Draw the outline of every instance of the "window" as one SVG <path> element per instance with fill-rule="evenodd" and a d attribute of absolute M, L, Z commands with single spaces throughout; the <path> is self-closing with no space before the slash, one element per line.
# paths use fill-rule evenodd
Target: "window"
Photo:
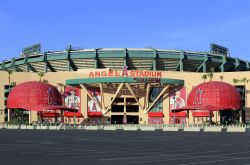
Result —
<path fill-rule="evenodd" d="M 242 99 L 242 105 L 245 106 L 245 95 L 247 91 L 246 92 L 245 86 L 239 85 L 237 86 L 236 87 L 236 88 L 240 94 Z"/>
<path fill-rule="evenodd" d="M 129 103 L 136 103 L 136 102 L 135 98 L 126 98 L 126 102 Z M 139 100 L 139 98 L 136 99 Z"/>
<path fill-rule="evenodd" d="M 139 106 L 137 105 L 126 105 L 126 112 L 139 112 Z"/>
<path fill-rule="evenodd" d="M 157 97 L 160 93 L 162 89 L 163 88 L 152 88 L 150 92 L 149 99 L 149 104 L 152 104 Z M 161 96 L 159 100 L 155 103 L 150 112 L 163 112 L 163 97 Z"/>
<path fill-rule="evenodd" d="M 186 117 L 177 117 L 173 118 L 175 117 L 170 117 L 169 120 L 170 125 L 171 124 L 175 124 L 173 123 L 178 124 L 186 124 Z M 175 122 L 174 123 L 174 121 L 175 121 Z"/>
<path fill-rule="evenodd" d="M 115 98 L 114 102 L 120 103 L 124 103 L 124 98 Z M 113 98 L 110 99 L 113 100 Z"/>
<path fill-rule="evenodd" d="M 148 119 L 148 124 L 163 124 L 164 122 L 163 121 L 163 117 L 151 117 L 149 118 Z"/>
<path fill-rule="evenodd" d="M 112 105 L 111 112 L 124 112 L 124 105 Z"/>

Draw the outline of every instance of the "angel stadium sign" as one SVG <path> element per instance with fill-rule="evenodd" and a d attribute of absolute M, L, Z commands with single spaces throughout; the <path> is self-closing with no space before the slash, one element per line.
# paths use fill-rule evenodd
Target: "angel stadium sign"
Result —
<path fill-rule="evenodd" d="M 156 71 L 138 70 L 128 70 L 128 67 L 126 66 L 124 66 L 122 71 L 117 70 L 111 71 L 113 70 L 94 71 L 90 72 L 89 74 L 89 78 L 107 77 L 128 77 L 141 78 L 145 77 L 154 78 L 161 78 L 162 76 L 162 72 Z"/>

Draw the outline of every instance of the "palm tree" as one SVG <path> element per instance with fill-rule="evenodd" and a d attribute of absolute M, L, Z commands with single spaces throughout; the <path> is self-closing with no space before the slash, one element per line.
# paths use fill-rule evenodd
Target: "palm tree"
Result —
<path fill-rule="evenodd" d="M 10 90 L 11 77 L 12 72 L 13 74 L 12 70 L 6 70 L 6 71 L 8 74 L 8 82 L 9 88 Z"/>
<path fill-rule="evenodd" d="M 249 81 L 249 79 L 248 79 L 245 77 L 240 80 L 242 84 L 243 83 L 245 87 L 246 83 L 250 82 Z"/>
<path fill-rule="evenodd" d="M 214 68 L 210 68 L 210 72 L 208 73 L 207 74 L 207 78 L 208 76 L 211 82 L 213 78 L 213 76 Z"/>
<path fill-rule="evenodd" d="M 221 83 L 224 77 L 222 74 L 220 77 Z"/>
<path fill-rule="evenodd" d="M 45 75 L 44 72 L 38 72 L 37 75 L 39 76 L 39 80 L 41 83 L 41 78 Z"/>
<path fill-rule="evenodd" d="M 240 82 L 239 81 L 238 79 L 237 79 L 233 79 L 234 86 L 235 85 Z"/>
<path fill-rule="evenodd" d="M 44 83 L 48 83 L 48 80 L 44 79 L 41 81 Z"/>
<path fill-rule="evenodd" d="M 211 82 L 213 78 L 213 72 L 209 72 L 208 74 L 207 72 L 207 78 L 208 76 Z"/>
<path fill-rule="evenodd" d="M 17 86 L 16 85 L 16 82 L 11 82 L 10 86 L 11 85 L 13 87 Z"/>
<path fill-rule="evenodd" d="M 247 101 L 247 97 L 246 86 L 246 82 L 247 84 L 250 80 L 245 77 L 243 78 L 239 81 L 242 81 L 240 82 L 244 84 L 243 91 L 243 95 L 245 98 L 244 97 L 245 101 Z"/>
<path fill-rule="evenodd" d="M 205 74 L 203 74 L 201 78 L 204 80 L 204 84 L 207 78 L 207 75 Z"/>

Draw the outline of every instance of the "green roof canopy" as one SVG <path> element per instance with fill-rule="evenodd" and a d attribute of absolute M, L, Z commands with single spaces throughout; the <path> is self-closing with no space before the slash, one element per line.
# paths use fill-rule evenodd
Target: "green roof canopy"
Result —
<path fill-rule="evenodd" d="M 184 80 L 175 79 L 163 78 L 147 78 L 127 77 L 105 77 L 103 78 L 90 78 L 72 79 L 66 80 L 66 85 L 70 85 L 85 84 L 105 83 L 154 83 L 169 84 L 180 85 L 184 85 Z"/>

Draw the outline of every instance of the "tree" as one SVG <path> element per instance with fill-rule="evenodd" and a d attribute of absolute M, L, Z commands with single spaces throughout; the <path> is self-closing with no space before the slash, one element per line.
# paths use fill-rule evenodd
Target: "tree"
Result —
<path fill-rule="evenodd" d="M 41 81 L 44 83 L 48 83 L 48 80 L 44 79 Z"/>
<path fill-rule="evenodd" d="M 16 82 L 11 82 L 10 86 L 11 85 L 13 87 L 17 86 L 16 85 Z"/>
<path fill-rule="evenodd" d="M 222 74 L 220 77 L 221 83 L 224 77 Z"/>
<path fill-rule="evenodd" d="M 211 69 L 210 67 L 210 72 L 207 73 L 207 78 L 208 76 L 211 82 L 213 78 L 213 73 L 215 69 L 212 67 Z"/>
<path fill-rule="evenodd" d="M 233 79 L 234 86 L 235 85 L 240 82 L 239 81 L 238 79 L 237 79 Z"/>
<path fill-rule="evenodd" d="M 243 95 L 246 102 L 247 100 L 247 95 L 248 93 L 246 91 L 246 82 L 247 84 L 250 80 L 245 77 L 244 77 L 239 81 L 244 84 L 243 93 Z"/>
<path fill-rule="evenodd" d="M 6 70 L 6 71 L 8 74 L 8 82 L 9 88 L 10 90 L 11 78 L 11 74 L 13 73 L 12 70 Z"/>
<path fill-rule="evenodd" d="M 245 87 L 246 83 L 250 82 L 249 81 L 249 79 L 248 79 L 245 77 L 240 80 L 242 84 L 243 83 Z"/>
<path fill-rule="evenodd" d="M 203 74 L 201 78 L 202 78 L 203 81 L 204 79 L 204 84 L 207 78 L 207 75 L 205 74 Z"/>
<path fill-rule="evenodd" d="M 39 76 L 39 80 L 41 83 L 41 78 L 45 75 L 44 72 L 38 72 L 37 75 Z"/>

